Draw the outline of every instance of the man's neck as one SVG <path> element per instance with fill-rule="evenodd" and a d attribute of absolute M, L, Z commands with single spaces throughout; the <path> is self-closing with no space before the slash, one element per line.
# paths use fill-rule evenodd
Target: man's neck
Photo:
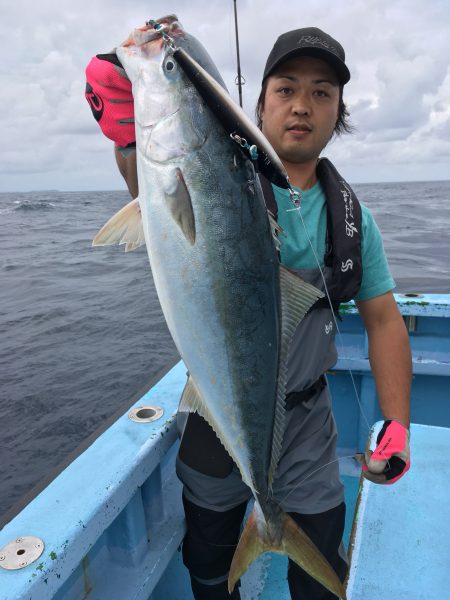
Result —
<path fill-rule="evenodd" d="M 313 187 L 318 181 L 316 172 L 317 162 L 317 158 L 306 163 L 291 163 L 286 161 L 282 161 L 285 168 L 288 174 L 290 183 L 304 191 L 305 191 Z"/>

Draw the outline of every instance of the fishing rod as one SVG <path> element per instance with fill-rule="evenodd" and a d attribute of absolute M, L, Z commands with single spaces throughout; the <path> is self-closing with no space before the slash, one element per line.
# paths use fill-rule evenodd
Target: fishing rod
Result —
<path fill-rule="evenodd" d="M 241 73 L 240 57 L 239 42 L 238 26 L 237 11 L 237 0 L 233 0 L 234 4 L 234 9 L 235 31 L 236 48 L 237 58 L 237 76 L 235 82 L 238 86 L 239 98 L 239 104 L 241 108 L 243 107 L 242 94 L 242 87 L 245 83 L 245 79 Z"/>

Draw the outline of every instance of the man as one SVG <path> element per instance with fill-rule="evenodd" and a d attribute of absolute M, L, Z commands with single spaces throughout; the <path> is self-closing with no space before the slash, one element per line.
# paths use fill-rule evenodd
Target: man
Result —
<path fill-rule="evenodd" d="M 261 178 L 266 201 L 284 231 L 280 254 L 281 262 L 327 293 L 328 299 L 314 307 L 298 327 L 290 348 L 286 403 L 288 414 L 282 453 L 274 483 L 274 497 L 305 531 L 330 562 L 342 580 L 346 577 L 347 563 L 342 546 L 345 512 L 343 489 L 336 460 L 336 432 L 325 373 L 336 361 L 334 312 L 341 301 L 354 297 L 368 333 L 370 361 L 385 422 L 374 454 L 366 457 L 365 475 L 376 482 L 393 483 L 409 469 L 409 401 L 411 374 L 411 358 L 407 333 L 392 294 L 394 283 L 390 275 L 379 232 L 369 211 L 360 205 L 354 193 L 329 162 L 318 158 L 332 136 L 349 130 L 342 89 L 350 78 L 342 45 L 318 28 L 306 28 L 285 33 L 279 37 L 267 60 L 257 112 L 259 126 L 277 152 L 301 198 L 300 210 L 294 210 L 288 193 Z M 226 581 L 247 503 L 251 496 L 232 461 L 207 423 L 196 414 L 190 415 L 185 427 L 177 464 L 177 472 L 184 485 L 183 497 L 188 531 L 183 546 L 183 559 L 190 572 L 193 592 L 196 600 L 218 600 L 229 598 Z M 116 159 L 132 196 L 137 197 L 137 184 L 131 87 L 115 55 L 97 55 L 87 67 L 87 98 L 104 133 L 116 142 Z M 335 597 L 291 561 L 287 572 L 292 599 L 329 600 Z M 240 599 L 237 587 L 230 598 Z"/>

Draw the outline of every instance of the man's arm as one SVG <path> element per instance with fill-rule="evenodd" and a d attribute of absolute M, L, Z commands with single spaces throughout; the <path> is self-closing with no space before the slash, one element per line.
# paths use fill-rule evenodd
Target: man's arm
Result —
<path fill-rule="evenodd" d="M 390 292 L 368 300 L 356 302 L 368 334 L 369 346 L 369 358 L 376 385 L 381 410 L 385 420 L 397 420 L 408 429 L 410 420 L 410 396 L 412 373 L 412 361 L 408 333 L 392 293 Z"/>
<path fill-rule="evenodd" d="M 119 170 L 126 182 L 130 194 L 135 199 L 138 195 L 138 188 L 136 164 L 134 112 L 134 103 L 132 93 L 132 86 L 114 50 L 108 54 L 99 54 L 92 58 L 86 69 L 86 86 L 85 95 L 94 116 L 105 136 L 114 141 L 115 145 L 115 157 Z"/>
<path fill-rule="evenodd" d="M 119 170 L 127 185 L 129 192 L 133 199 L 137 198 L 138 194 L 138 181 L 137 176 L 136 155 L 136 151 L 133 151 L 124 156 L 123 155 L 117 146 L 115 146 L 115 154 L 116 160 Z"/>
<path fill-rule="evenodd" d="M 392 293 L 387 293 L 367 300 L 356 302 L 368 334 L 369 344 L 369 358 L 376 385 L 381 411 L 385 420 L 383 426 L 376 439 L 376 447 L 374 451 L 367 449 L 365 453 L 357 456 L 362 465 L 363 475 L 372 482 L 383 484 L 392 484 L 402 477 L 410 467 L 409 433 L 410 415 L 410 396 L 412 373 L 411 353 L 408 334 Z"/>

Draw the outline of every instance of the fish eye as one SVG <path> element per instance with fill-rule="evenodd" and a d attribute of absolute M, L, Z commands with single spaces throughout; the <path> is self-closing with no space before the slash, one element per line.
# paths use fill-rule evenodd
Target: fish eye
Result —
<path fill-rule="evenodd" d="M 168 58 L 165 63 L 164 68 L 168 73 L 172 73 L 176 71 L 177 65 L 174 59 L 172 58 Z"/>

